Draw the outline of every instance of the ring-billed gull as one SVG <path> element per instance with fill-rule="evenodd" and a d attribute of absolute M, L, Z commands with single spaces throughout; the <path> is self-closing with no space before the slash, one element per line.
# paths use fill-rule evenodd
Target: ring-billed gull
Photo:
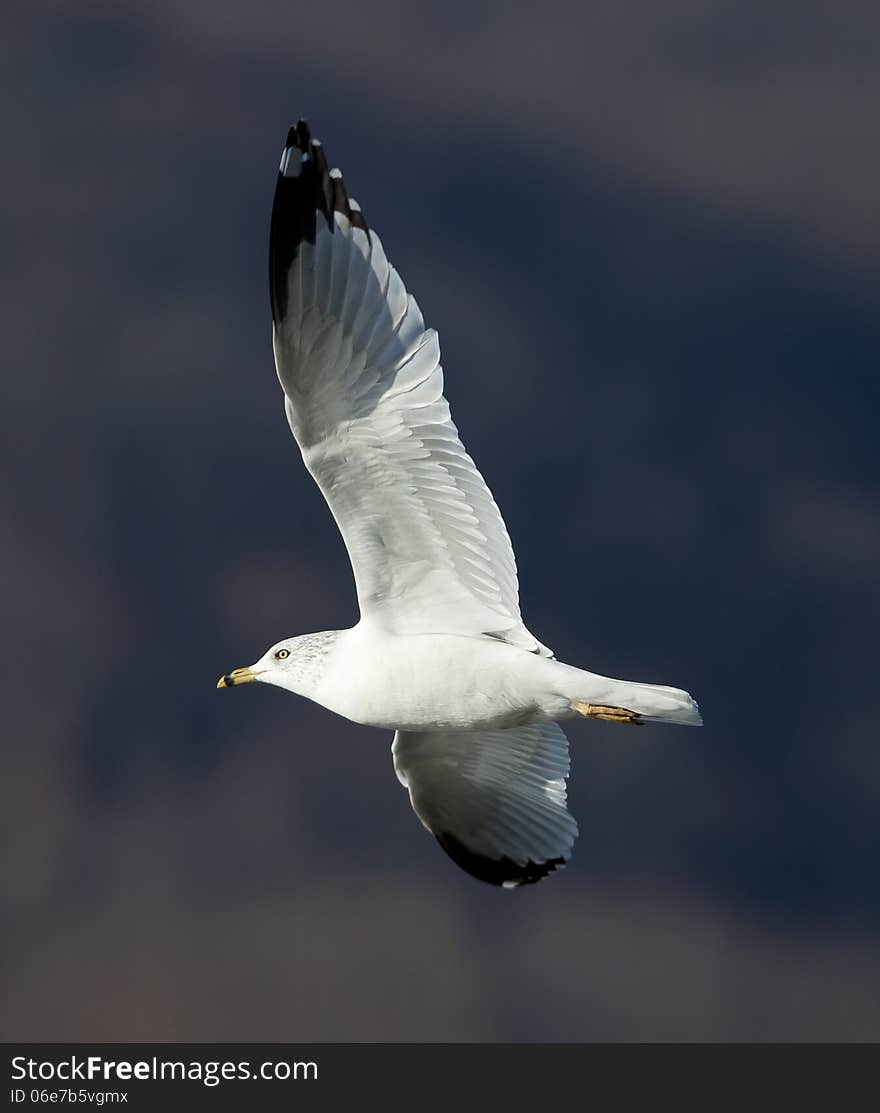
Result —
<path fill-rule="evenodd" d="M 319 486 L 345 541 L 356 581 L 360 620 L 353 628 L 284 638 L 253 665 L 220 677 L 219 688 L 257 681 L 288 689 L 356 722 L 394 730 L 392 762 L 418 817 L 459 866 L 481 880 L 509 888 L 537 881 L 567 862 L 578 825 L 566 807 L 569 744 L 558 722 L 578 716 L 631 724 L 649 721 L 699 725 L 702 720 L 692 696 L 681 689 L 612 679 L 563 664 L 527 630 L 521 619 L 515 559 L 504 522 L 487 486 L 461 443 L 444 395 L 439 344 L 355 201 L 349 198 L 339 169 L 330 169 L 321 145 L 302 120 L 289 133 L 281 161 L 272 211 L 269 261 L 274 354 L 288 420 L 307 468 Z"/>

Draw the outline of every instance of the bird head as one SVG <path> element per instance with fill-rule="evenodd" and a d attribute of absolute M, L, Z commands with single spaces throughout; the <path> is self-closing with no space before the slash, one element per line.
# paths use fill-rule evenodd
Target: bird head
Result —
<path fill-rule="evenodd" d="M 312 696 L 324 670 L 325 661 L 337 637 L 337 631 L 330 631 L 286 638 L 269 648 L 259 660 L 252 665 L 235 669 L 221 676 L 216 688 L 229 688 L 256 681 L 275 685 L 301 695 Z"/>

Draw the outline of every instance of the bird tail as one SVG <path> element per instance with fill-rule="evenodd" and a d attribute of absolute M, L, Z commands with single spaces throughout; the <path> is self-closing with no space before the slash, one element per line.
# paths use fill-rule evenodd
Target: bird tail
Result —
<path fill-rule="evenodd" d="M 693 726 L 701 726 L 703 722 L 697 703 L 687 691 L 678 688 L 653 684 L 619 681 L 621 698 L 625 700 L 624 706 L 637 713 L 640 721 L 659 722 Z"/>
<path fill-rule="evenodd" d="M 612 679 L 576 669 L 571 669 L 576 675 L 568 679 L 567 690 L 571 695 L 571 709 L 582 716 L 624 722 L 657 722 L 696 726 L 702 725 L 702 718 L 697 703 L 689 693 L 682 689 L 660 685 Z M 616 714 L 621 711 L 631 714 Z"/>

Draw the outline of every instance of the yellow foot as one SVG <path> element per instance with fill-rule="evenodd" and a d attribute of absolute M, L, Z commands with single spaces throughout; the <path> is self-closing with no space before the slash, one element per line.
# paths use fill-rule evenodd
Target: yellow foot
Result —
<path fill-rule="evenodd" d="M 583 701 L 573 701 L 570 706 L 579 714 L 585 717 L 614 722 L 641 725 L 642 721 L 636 713 L 628 709 L 612 706 L 591 704 Z"/>

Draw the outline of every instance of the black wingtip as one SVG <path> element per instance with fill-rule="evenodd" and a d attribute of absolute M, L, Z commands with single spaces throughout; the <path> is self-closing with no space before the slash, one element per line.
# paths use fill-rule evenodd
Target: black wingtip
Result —
<path fill-rule="evenodd" d="M 313 160 L 317 171 L 322 176 L 329 175 L 329 168 L 323 146 L 319 140 L 311 140 L 308 145 L 308 153 Z"/>
<path fill-rule="evenodd" d="M 311 135 L 308 123 L 305 119 L 300 118 L 295 125 L 289 126 L 285 144 L 285 150 L 293 148 L 297 148 L 303 153 L 308 153 Z"/>
<path fill-rule="evenodd" d="M 284 152 L 296 149 L 301 152 L 302 160 L 283 158 L 277 180 L 270 229 L 270 292 L 273 320 L 277 325 L 284 318 L 287 308 L 287 284 L 289 269 L 303 240 L 314 244 L 317 231 L 316 221 L 318 212 L 322 213 L 332 234 L 334 229 L 333 212 L 339 212 L 346 216 L 354 227 L 361 229 L 369 236 L 369 229 L 360 209 L 352 208 L 341 176 L 332 174 L 322 145 L 319 140 L 312 138 L 308 123 L 302 118 L 288 130 Z"/>
<path fill-rule="evenodd" d="M 331 183 L 333 191 L 333 198 L 332 202 L 334 210 L 342 212 L 351 220 L 352 218 L 352 213 L 345 185 L 341 175 L 333 177 L 331 173 Z"/>
<path fill-rule="evenodd" d="M 477 854 L 469 849 L 459 840 L 447 832 L 434 833 L 437 842 L 459 867 L 475 878 L 489 884 L 511 888 L 536 883 L 557 869 L 565 866 L 566 862 L 565 857 L 559 857 L 540 862 L 527 861 L 524 865 L 518 863 L 507 857 L 496 859 Z"/>

